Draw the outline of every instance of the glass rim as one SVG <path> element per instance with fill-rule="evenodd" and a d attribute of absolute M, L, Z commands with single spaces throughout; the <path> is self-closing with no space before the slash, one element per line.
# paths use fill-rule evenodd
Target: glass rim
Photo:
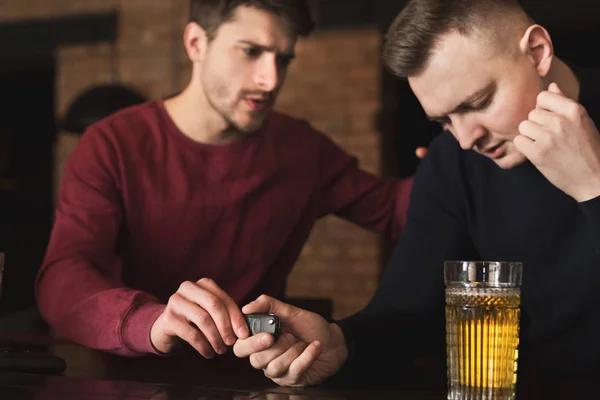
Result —
<path fill-rule="evenodd" d="M 523 262 L 508 261 L 494 260 L 484 261 L 478 260 L 480 261 L 466 260 L 446 260 L 448 261 L 444 261 L 444 265 L 449 264 L 470 264 L 474 265 L 481 264 L 491 264 L 504 265 L 511 264 L 523 266 Z"/>
<path fill-rule="evenodd" d="M 444 262 L 444 283 L 447 288 L 467 287 L 506 288 L 521 288 L 522 282 L 523 262 L 501 261 L 458 261 L 450 260 Z"/>

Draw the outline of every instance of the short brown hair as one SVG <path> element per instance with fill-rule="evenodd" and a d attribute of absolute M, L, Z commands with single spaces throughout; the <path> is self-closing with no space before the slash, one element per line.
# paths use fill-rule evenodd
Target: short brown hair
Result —
<path fill-rule="evenodd" d="M 405 78 L 419 73 L 426 65 L 440 37 L 448 32 L 456 32 L 464 36 L 468 36 L 478 29 L 487 27 L 496 20 L 499 12 L 520 14 L 531 21 L 517 0 L 410 0 L 403 10 L 396 18 L 387 32 L 383 52 L 383 64 L 397 77 Z"/>
<path fill-rule="evenodd" d="M 198 23 L 207 33 L 209 39 L 213 38 L 221 25 L 231 19 L 235 9 L 240 6 L 249 6 L 270 12 L 283 18 L 289 23 L 296 34 L 300 36 L 309 36 L 315 25 L 312 19 L 310 9 L 307 0 L 190 0 L 190 21 Z"/>

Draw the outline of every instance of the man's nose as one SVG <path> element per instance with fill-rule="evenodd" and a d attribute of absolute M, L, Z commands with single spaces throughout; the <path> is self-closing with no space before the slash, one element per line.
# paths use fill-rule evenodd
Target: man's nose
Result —
<path fill-rule="evenodd" d="M 260 62 L 256 72 L 255 79 L 257 86 L 262 90 L 266 92 L 270 92 L 274 90 L 277 86 L 279 82 L 279 69 L 275 57 L 264 57 Z"/>
<path fill-rule="evenodd" d="M 455 135 L 460 145 L 463 150 L 468 150 L 473 149 L 479 140 L 483 138 L 486 134 L 486 130 L 479 124 L 474 121 L 470 121 L 466 118 L 457 118 L 453 123 Z"/>

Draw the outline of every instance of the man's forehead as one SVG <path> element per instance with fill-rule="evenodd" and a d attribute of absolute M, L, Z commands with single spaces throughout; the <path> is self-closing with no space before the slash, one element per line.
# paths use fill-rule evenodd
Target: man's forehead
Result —
<path fill-rule="evenodd" d="M 490 58 L 483 55 L 479 52 L 480 44 L 457 34 L 445 38 L 433 52 L 428 63 L 422 71 L 415 76 L 408 78 L 409 84 L 428 115 L 443 115 L 489 85 L 492 78 L 492 72 L 490 68 Z"/>
<path fill-rule="evenodd" d="M 409 78 L 409 83 L 415 95 L 420 102 L 427 115 L 432 117 L 445 116 L 454 111 L 461 105 L 468 105 L 481 99 L 494 90 L 495 86 L 495 80 L 490 78 L 479 82 L 466 85 L 455 84 L 449 81 L 440 83 L 430 90 L 424 89 Z"/>
<path fill-rule="evenodd" d="M 264 10 L 248 6 L 240 6 L 235 9 L 231 19 L 221 26 L 221 32 L 225 34 L 235 41 L 246 41 L 265 46 L 271 46 L 284 47 L 288 49 L 293 49 L 296 39 L 296 37 L 291 30 L 283 20 L 275 15 Z"/>

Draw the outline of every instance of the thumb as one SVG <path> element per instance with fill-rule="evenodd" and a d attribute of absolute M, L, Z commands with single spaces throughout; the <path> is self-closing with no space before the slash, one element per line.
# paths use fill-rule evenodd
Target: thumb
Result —
<path fill-rule="evenodd" d="M 553 93 L 559 94 L 564 96 L 564 94 L 557 84 L 558 83 L 552 82 L 549 86 L 548 90 Z"/>
<path fill-rule="evenodd" d="M 296 307 L 280 301 L 272 297 L 265 295 L 261 295 L 260 297 L 242 308 L 242 312 L 246 314 L 255 313 L 271 313 L 283 320 L 288 320 L 295 318 L 302 310 Z"/>

